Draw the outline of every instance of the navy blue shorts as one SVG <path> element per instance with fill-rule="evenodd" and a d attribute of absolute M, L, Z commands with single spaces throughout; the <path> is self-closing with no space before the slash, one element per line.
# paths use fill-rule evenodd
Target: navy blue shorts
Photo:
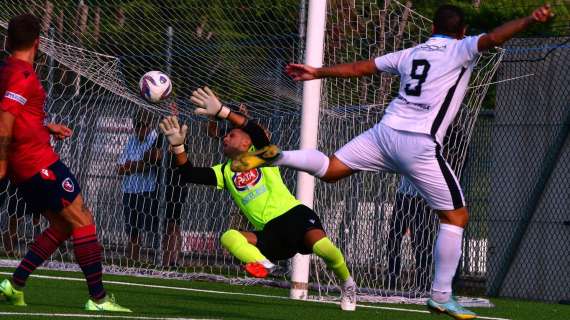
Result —
<path fill-rule="evenodd" d="M 35 175 L 18 186 L 19 189 L 26 203 L 31 206 L 32 211 L 36 212 L 43 213 L 49 210 L 57 213 L 72 203 L 81 191 L 79 184 L 76 179 L 64 163 L 58 160 L 47 168 L 42 169 Z"/>
<path fill-rule="evenodd" d="M 130 237 L 138 236 L 140 231 L 158 233 L 159 228 L 158 203 L 159 205 L 158 194 L 155 190 L 154 192 L 132 193 L 124 193 L 122 201 L 123 203 L 123 214 L 125 221 L 125 230 Z"/>

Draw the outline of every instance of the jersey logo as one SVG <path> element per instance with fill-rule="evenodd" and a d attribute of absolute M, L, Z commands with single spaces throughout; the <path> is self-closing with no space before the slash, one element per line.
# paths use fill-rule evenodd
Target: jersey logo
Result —
<path fill-rule="evenodd" d="M 436 45 L 428 44 L 424 44 L 419 46 L 420 49 L 428 51 L 444 51 L 447 49 L 447 45 Z"/>
<path fill-rule="evenodd" d="M 40 171 L 40 175 L 43 180 L 54 181 L 56 180 L 56 176 L 55 175 L 51 170 L 47 169 L 41 169 Z"/>
<path fill-rule="evenodd" d="M 27 101 L 27 99 L 20 95 L 16 93 L 10 91 L 6 91 L 4 97 L 11 100 L 15 101 L 21 104 L 21 105 L 25 105 Z"/>
<path fill-rule="evenodd" d="M 315 219 L 309 219 L 309 221 L 311 224 L 315 224 Z"/>
<path fill-rule="evenodd" d="M 244 191 L 254 187 L 261 179 L 262 175 L 260 168 L 256 168 L 245 172 L 236 172 L 232 178 L 233 182 L 235 186 L 238 191 Z"/>
<path fill-rule="evenodd" d="M 74 191 L 74 185 L 70 178 L 69 177 L 65 179 L 64 179 L 62 183 L 62 186 L 64 190 L 70 193 Z"/>

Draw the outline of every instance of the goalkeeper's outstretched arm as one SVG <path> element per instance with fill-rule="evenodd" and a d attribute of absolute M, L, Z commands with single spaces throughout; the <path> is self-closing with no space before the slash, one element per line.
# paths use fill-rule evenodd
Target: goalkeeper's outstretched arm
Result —
<path fill-rule="evenodd" d="M 180 174 L 182 182 L 189 183 L 217 186 L 217 181 L 215 173 L 213 169 L 209 167 L 194 167 L 189 161 L 184 147 L 184 143 L 186 138 L 187 130 L 188 129 L 186 125 L 180 126 L 177 117 L 173 116 L 168 116 L 161 121 L 159 125 L 162 132 L 166 137 L 170 145 L 169 149 L 175 156 L 175 162 Z"/>
<path fill-rule="evenodd" d="M 221 103 L 213 91 L 207 87 L 203 87 L 194 91 L 190 100 L 197 106 L 195 113 L 199 115 L 203 115 L 227 120 L 232 123 L 234 127 L 239 128 L 246 132 L 250 137 L 256 149 L 260 149 L 270 144 L 270 141 L 267 134 L 263 128 L 257 123 L 255 121 L 249 120 L 243 115 L 232 111 Z"/>

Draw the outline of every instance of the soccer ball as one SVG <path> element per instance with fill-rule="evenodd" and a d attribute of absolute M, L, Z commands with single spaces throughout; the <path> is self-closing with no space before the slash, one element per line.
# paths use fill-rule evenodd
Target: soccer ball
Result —
<path fill-rule="evenodd" d="M 142 76 L 139 82 L 140 93 L 143 98 L 150 102 L 155 103 L 159 102 L 168 98 L 172 91 L 172 85 L 171 81 L 167 75 L 159 71 L 149 71 Z"/>

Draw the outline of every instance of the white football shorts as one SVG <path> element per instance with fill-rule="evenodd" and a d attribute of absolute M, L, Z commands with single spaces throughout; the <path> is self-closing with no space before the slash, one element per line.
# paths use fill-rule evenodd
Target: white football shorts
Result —
<path fill-rule="evenodd" d="M 406 177 L 410 181 L 432 209 L 439 210 L 454 210 L 465 206 L 464 196 L 455 174 L 441 153 L 441 147 L 431 135 L 397 130 L 378 122 L 375 126 L 354 138 L 335 153 L 336 158 L 355 171 L 382 171 L 398 173 Z"/>

